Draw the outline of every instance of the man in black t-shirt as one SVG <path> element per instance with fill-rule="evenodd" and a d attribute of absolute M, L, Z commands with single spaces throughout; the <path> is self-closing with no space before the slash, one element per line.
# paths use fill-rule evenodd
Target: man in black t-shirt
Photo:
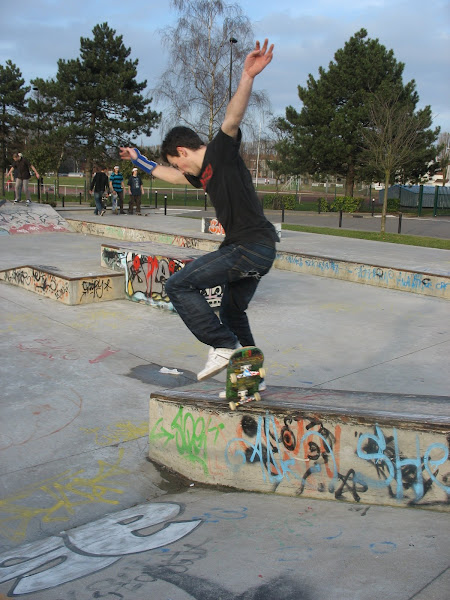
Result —
<path fill-rule="evenodd" d="M 105 209 L 103 208 L 102 199 L 103 196 L 108 189 L 109 185 L 109 181 L 108 177 L 105 172 L 105 168 L 103 167 L 101 168 L 97 168 L 94 176 L 91 183 L 90 190 L 90 194 L 94 193 L 95 206 L 94 214 L 96 215 L 100 214 L 102 217 L 105 213 Z"/>
<path fill-rule="evenodd" d="M 26 203 L 31 204 L 31 191 L 29 187 L 29 180 L 31 176 L 30 169 L 34 172 L 39 184 L 39 174 L 33 165 L 32 165 L 23 157 L 21 153 L 13 153 L 13 164 L 8 173 L 8 177 L 14 173 L 15 181 L 15 203 L 20 203 L 21 201 L 22 190 L 24 191 L 26 198 Z"/>
<path fill-rule="evenodd" d="M 166 292 L 180 316 L 193 334 L 202 342 L 211 346 L 205 367 L 197 376 L 199 380 L 207 379 L 226 368 L 230 356 L 238 346 L 254 345 L 246 310 L 261 278 L 270 270 L 276 255 L 275 244 L 279 240 L 274 227 L 265 217 L 251 180 L 251 176 L 239 153 L 241 138 L 240 126 L 250 98 L 254 79 L 271 61 L 273 56 L 273 44 L 269 48 L 267 38 L 261 48 L 257 41 L 255 48 L 246 58 L 239 86 L 229 103 L 221 128 L 216 137 L 206 146 L 195 132 L 185 127 L 176 127 L 169 132 L 162 144 L 161 155 L 171 166 L 161 166 L 141 155 L 136 148 L 121 148 L 122 159 L 131 159 L 134 165 L 170 183 L 181 184 L 188 182 L 195 187 L 204 189 L 209 195 L 218 219 L 225 231 L 225 239 L 218 250 L 196 259 L 171 276 L 166 283 Z M 201 290 L 223 284 L 224 288 L 219 319 L 202 294 Z"/>

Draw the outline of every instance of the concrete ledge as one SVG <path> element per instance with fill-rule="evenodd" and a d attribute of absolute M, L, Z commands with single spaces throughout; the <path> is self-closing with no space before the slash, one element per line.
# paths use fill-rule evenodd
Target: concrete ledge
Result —
<path fill-rule="evenodd" d="M 349 260 L 340 260 L 329 257 L 289 251 L 278 250 L 276 260 L 274 264 L 275 268 L 313 275 L 338 279 L 385 288 L 413 293 L 450 300 L 450 276 L 423 271 L 394 268 L 384 265 L 357 262 Z M 73 230 L 80 233 L 105 236 L 126 241 L 150 241 L 204 251 L 211 251 L 219 248 L 220 242 L 202 237 L 180 235 L 135 229 L 130 227 L 73 220 L 67 220 Z"/>
<path fill-rule="evenodd" d="M 280 269 L 313 275 L 337 279 L 401 291 L 405 291 L 450 300 L 450 277 L 438 274 L 393 268 L 380 265 L 333 259 L 333 258 L 279 251 L 274 266 Z"/>
<path fill-rule="evenodd" d="M 450 415 L 449 397 L 407 396 L 299 388 L 272 388 L 265 393 L 261 402 L 251 404 L 236 412 L 229 411 L 226 402 L 218 399 L 219 389 L 211 390 L 211 384 L 198 384 L 197 389 L 189 388 L 153 393 L 150 399 L 149 458 L 197 482 L 245 490 L 315 498 L 383 505 L 410 506 L 446 511 L 450 510 L 450 463 L 449 459 Z"/>
<path fill-rule="evenodd" d="M 50 268 L 39 265 L 27 265 L 12 268 L 0 272 L 0 281 L 23 288 L 40 295 L 63 303 L 67 305 L 75 305 L 106 301 L 124 298 L 124 275 L 119 273 L 103 273 L 84 275 L 73 277 L 64 274 L 55 267 Z"/>
<path fill-rule="evenodd" d="M 172 274 L 183 268 L 187 263 L 204 254 L 203 251 L 152 242 L 136 242 L 132 244 L 123 244 L 115 246 L 105 244 L 101 245 L 101 265 L 125 273 L 125 294 L 128 299 L 175 311 L 165 290 L 165 283 Z M 223 294 L 222 286 L 201 290 L 210 305 L 214 308 L 220 307 Z"/>

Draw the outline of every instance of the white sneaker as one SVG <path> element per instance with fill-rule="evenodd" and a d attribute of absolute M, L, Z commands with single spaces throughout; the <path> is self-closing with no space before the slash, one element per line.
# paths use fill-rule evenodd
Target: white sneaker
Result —
<path fill-rule="evenodd" d="M 26 204 L 31 204 L 31 200 L 26 200 Z"/>
<path fill-rule="evenodd" d="M 230 357 L 234 353 L 235 349 L 225 348 L 215 348 L 217 349 L 210 348 L 207 361 L 205 366 L 203 370 L 198 373 L 197 378 L 200 381 L 209 378 L 218 373 L 227 367 Z"/>
<path fill-rule="evenodd" d="M 259 384 L 259 389 L 258 387 L 259 392 L 265 391 L 267 388 L 264 378 L 263 380 L 262 378 Z M 219 394 L 219 398 L 224 399 L 226 398 L 226 390 L 222 390 Z"/>

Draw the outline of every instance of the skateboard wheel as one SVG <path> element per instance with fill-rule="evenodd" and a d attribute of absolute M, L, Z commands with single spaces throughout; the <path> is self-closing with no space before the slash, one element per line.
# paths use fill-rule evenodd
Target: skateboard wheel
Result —
<path fill-rule="evenodd" d="M 232 411 L 236 410 L 236 403 L 232 401 L 230 403 L 229 401 L 229 406 Z"/>
<path fill-rule="evenodd" d="M 236 384 L 237 382 L 237 375 L 235 373 L 231 373 L 230 376 L 230 381 L 232 384 Z"/>
<path fill-rule="evenodd" d="M 259 374 L 261 378 L 265 378 L 265 370 L 264 368 L 260 368 L 259 370 Z"/>
<path fill-rule="evenodd" d="M 260 401 L 261 399 L 261 394 L 260 396 L 259 392 L 255 392 L 254 395 L 254 397 L 256 401 Z"/>

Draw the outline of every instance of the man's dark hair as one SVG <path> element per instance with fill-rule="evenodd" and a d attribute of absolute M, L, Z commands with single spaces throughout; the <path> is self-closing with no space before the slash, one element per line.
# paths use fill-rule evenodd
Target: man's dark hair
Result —
<path fill-rule="evenodd" d="M 187 127 L 181 126 L 177 126 L 169 131 L 162 143 L 161 150 L 161 158 L 167 163 L 167 156 L 179 156 L 177 149 L 177 147 L 184 147 L 193 150 L 199 149 L 204 143 L 195 131 Z"/>

